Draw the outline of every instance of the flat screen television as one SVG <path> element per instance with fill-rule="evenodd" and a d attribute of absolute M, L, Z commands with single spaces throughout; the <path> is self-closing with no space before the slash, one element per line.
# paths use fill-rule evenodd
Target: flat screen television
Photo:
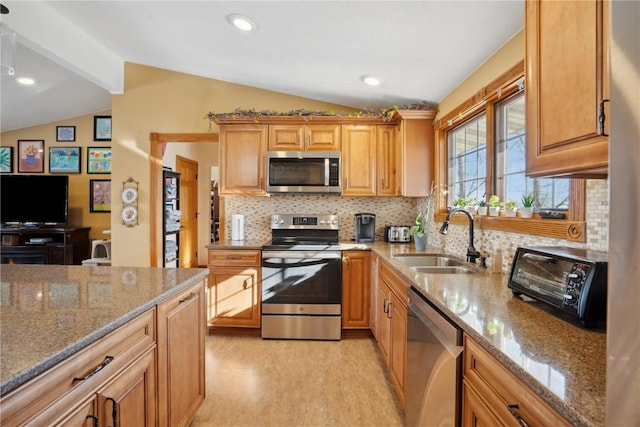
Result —
<path fill-rule="evenodd" d="M 41 226 L 66 225 L 68 221 L 68 200 L 69 180 L 67 175 L 24 175 L 0 174 L 0 222 L 4 225 Z"/>

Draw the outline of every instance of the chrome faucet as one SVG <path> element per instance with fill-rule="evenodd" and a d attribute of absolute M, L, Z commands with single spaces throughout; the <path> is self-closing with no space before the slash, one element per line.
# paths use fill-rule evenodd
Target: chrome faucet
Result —
<path fill-rule="evenodd" d="M 469 241 L 466 256 L 468 262 L 475 264 L 476 259 L 480 258 L 481 256 L 480 252 L 476 250 L 473 244 L 474 238 L 474 222 L 473 217 L 470 213 L 463 209 L 459 208 L 453 208 L 448 214 L 439 231 L 441 234 L 446 235 L 448 230 L 449 224 L 450 219 L 452 215 L 459 212 L 465 214 L 469 221 Z"/>

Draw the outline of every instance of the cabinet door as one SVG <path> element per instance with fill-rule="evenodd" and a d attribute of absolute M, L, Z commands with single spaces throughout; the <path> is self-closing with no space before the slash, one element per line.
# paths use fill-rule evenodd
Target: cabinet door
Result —
<path fill-rule="evenodd" d="M 370 253 L 370 282 L 369 286 L 371 298 L 370 307 L 370 328 L 373 335 L 378 340 L 379 308 L 379 301 L 378 284 L 379 282 L 377 273 L 378 271 L 378 256 L 374 253 Z"/>
<path fill-rule="evenodd" d="M 206 322 L 204 296 L 204 284 L 202 281 L 159 305 L 158 310 L 158 409 L 159 424 L 165 426 L 188 426 L 205 397 L 205 328 Z"/>
<path fill-rule="evenodd" d="M 342 125 L 342 157 L 343 187 L 342 194 L 346 196 L 376 196 L 376 125 Z"/>
<path fill-rule="evenodd" d="M 407 307 L 391 292 L 389 309 L 391 336 L 391 351 L 389 363 L 389 368 L 392 380 L 396 386 L 401 402 L 405 405 L 406 366 L 407 350 Z"/>
<path fill-rule="evenodd" d="M 549 1 L 527 0 L 526 5 L 526 92 L 527 174 L 533 176 L 546 176 L 589 173 L 606 175 L 608 160 L 608 138 L 601 135 L 599 119 L 601 102 L 609 97 L 608 68 L 608 15 L 609 1 L 596 0 L 555 2 Z M 608 125 L 605 121 L 604 133 L 608 133 Z"/>
<path fill-rule="evenodd" d="M 370 270 L 370 251 L 344 251 L 343 256 L 342 287 L 342 328 L 369 328 L 370 323 L 369 318 L 369 306 L 370 296 L 369 292 Z"/>
<path fill-rule="evenodd" d="M 260 328 L 260 269 L 254 266 L 246 267 L 216 267 L 210 268 L 209 278 L 208 323 L 212 326 L 243 327 Z"/>
<path fill-rule="evenodd" d="M 323 125 L 317 124 L 305 125 L 304 145 L 304 149 L 310 151 L 340 151 L 340 125 L 336 124 L 331 124 Z"/>
<path fill-rule="evenodd" d="M 222 125 L 220 129 L 220 195 L 265 195 L 265 154 L 267 143 L 267 125 Z"/>
<path fill-rule="evenodd" d="M 389 358 L 391 347 L 391 326 L 388 312 L 390 303 L 391 291 L 383 278 L 379 277 L 378 290 L 378 305 L 377 316 L 378 320 L 377 329 L 377 343 L 383 359 L 386 365 L 389 366 Z"/>
<path fill-rule="evenodd" d="M 277 124 L 273 125 L 269 125 L 268 151 L 300 151 L 304 150 L 304 126 L 300 125 L 292 125 Z"/>
<path fill-rule="evenodd" d="M 377 196 L 395 196 L 400 194 L 400 187 L 398 183 L 398 160 L 397 156 L 398 152 L 396 137 L 397 129 L 395 125 L 377 125 L 377 132 L 376 142 L 377 150 L 377 172 L 376 176 L 377 186 Z"/>
<path fill-rule="evenodd" d="M 156 407 L 155 348 L 152 348 L 136 361 L 119 374 L 98 392 L 98 405 L 100 425 L 109 426 L 156 426 Z"/>
<path fill-rule="evenodd" d="M 462 423 L 463 427 L 488 427 L 501 426 L 505 425 L 487 406 L 472 388 L 465 382 L 463 382 Z"/>

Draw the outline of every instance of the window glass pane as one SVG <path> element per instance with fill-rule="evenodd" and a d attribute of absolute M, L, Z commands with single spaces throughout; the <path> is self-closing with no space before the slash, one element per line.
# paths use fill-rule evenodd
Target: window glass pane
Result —
<path fill-rule="evenodd" d="M 522 196 L 526 194 L 534 196 L 534 207 L 538 209 L 557 209 L 566 210 L 569 206 L 569 200 L 570 180 L 562 178 L 547 179 L 526 177 L 526 145 L 525 122 L 525 102 L 524 93 L 521 92 L 496 105 L 496 137 L 497 141 L 496 152 L 496 193 L 505 201 L 513 201 L 521 205 Z"/>
<path fill-rule="evenodd" d="M 461 198 L 468 199 L 481 199 L 485 192 L 487 152 L 486 143 L 486 119 L 483 113 L 448 133 L 449 152 L 452 156 L 448 162 L 450 191 L 448 197 L 448 204 L 452 205 L 455 200 Z"/>

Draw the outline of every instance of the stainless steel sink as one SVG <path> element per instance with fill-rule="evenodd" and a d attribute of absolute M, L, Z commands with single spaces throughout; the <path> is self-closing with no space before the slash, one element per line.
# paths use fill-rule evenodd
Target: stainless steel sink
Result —
<path fill-rule="evenodd" d="M 465 266 L 415 266 L 410 268 L 414 271 L 419 273 L 438 274 L 475 274 L 479 272 L 476 269 L 464 267 Z"/>
<path fill-rule="evenodd" d="M 393 257 L 398 261 L 409 267 L 440 267 L 459 266 L 463 266 L 464 262 L 444 255 L 414 255 L 397 255 Z"/>

